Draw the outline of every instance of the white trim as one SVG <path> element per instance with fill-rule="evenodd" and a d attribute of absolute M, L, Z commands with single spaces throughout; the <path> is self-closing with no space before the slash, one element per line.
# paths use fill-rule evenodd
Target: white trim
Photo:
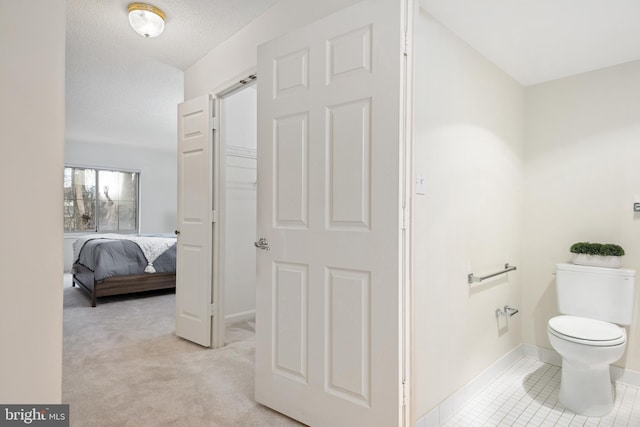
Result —
<path fill-rule="evenodd" d="M 547 348 L 525 343 L 523 344 L 524 348 L 524 356 L 528 357 L 547 363 L 557 366 L 562 366 L 562 359 L 560 355 L 555 351 Z"/>
<path fill-rule="evenodd" d="M 627 369 L 612 365 L 610 368 L 611 376 L 615 382 L 640 388 L 640 372 L 635 371 Z"/>
<path fill-rule="evenodd" d="M 401 125 L 402 151 L 402 201 L 401 205 L 403 221 L 401 225 L 402 244 L 401 253 L 401 265 L 402 309 L 401 330 L 402 342 L 401 346 L 402 358 L 402 370 L 401 374 L 402 386 L 402 427 L 410 427 L 412 419 L 413 406 L 412 383 L 412 345 L 411 340 L 413 335 L 412 314 L 413 274 L 413 241 L 412 237 L 413 223 L 413 160 L 414 128 L 413 69 L 413 53 L 406 48 L 407 41 L 413 38 L 416 2 L 415 0 L 404 0 L 402 4 L 404 19 L 402 27 L 405 43 L 402 61 L 402 121 Z"/>
<path fill-rule="evenodd" d="M 255 308 L 254 310 L 250 310 L 233 314 L 227 315 L 225 317 L 225 322 L 226 324 L 238 322 L 245 321 L 255 320 L 256 312 Z"/>
<path fill-rule="evenodd" d="M 212 325 L 212 348 L 222 347 L 226 344 L 225 335 L 226 331 L 224 318 L 225 298 L 223 277 L 224 273 L 224 251 L 224 219 L 225 215 L 224 194 L 224 176 L 225 170 L 222 166 L 226 157 L 221 155 L 224 151 L 222 122 L 221 117 L 221 98 L 214 94 L 209 93 L 209 114 L 211 137 L 211 152 L 213 156 L 210 168 L 211 188 L 213 192 L 211 203 L 211 208 L 217 215 L 211 226 L 212 234 L 211 240 L 212 288 L 212 295 L 213 301 L 217 301 L 216 306 L 216 311 Z"/>
<path fill-rule="evenodd" d="M 214 166 L 216 173 L 214 180 L 214 207 L 219 213 L 218 220 L 214 225 L 214 251 L 213 260 L 215 271 L 213 280 L 218 282 L 218 298 L 220 316 L 224 316 L 224 322 L 218 322 L 218 335 L 224 340 L 225 324 L 237 321 L 247 320 L 248 312 L 243 312 L 235 314 L 225 315 L 225 274 L 226 242 L 226 225 L 227 183 L 226 170 L 228 163 L 229 150 L 234 152 L 234 146 L 227 143 L 227 130 L 224 124 L 225 118 L 225 102 L 230 96 L 257 84 L 257 71 L 255 66 L 248 71 L 241 74 L 216 89 L 213 96 L 214 115 L 218 121 L 217 129 L 213 131 L 215 156 L 217 157 L 217 162 Z M 250 317 L 255 318 L 255 310 L 253 310 Z M 238 82 L 248 80 L 246 84 Z M 255 154 L 257 158 L 257 146 Z"/>
<path fill-rule="evenodd" d="M 102 166 L 98 164 L 76 163 L 65 163 L 64 168 L 90 169 L 98 169 L 106 171 L 118 172 L 131 173 L 141 173 L 142 171 L 141 169 L 129 168 L 124 168 L 109 166 Z"/>
<path fill-rule="evenodd" d="M 499 359 L 468 383 L 443 401 L 436 407 L 417 421 L 416 427 L 438 427 L 446 422 L 446 420 L 456 413 L 478 393 L 511 365 L 523 357 L 523 345 L 520 344 Z"/>
<path fill-rule="evenodd" d="M 237 85 L 241 82 L 239 81 L 248 80 L 253 80 L 257 81 L 257 64 L 231 78 L 211 91 L 211 94 L 219 98 L 225 97 L 242 88 L 252 86 L 253 83 L 241 85 Z M 251 79 L 251 76 L 255 76 L 255 79 Z"/>
<path fill-rule="evenodd" d="M 558 366 L 562 366 L 562 358 L 555 350 L 530 344 L 524 344 L 524 356 L 533 358 L 540 361 Z M 610 371 L 611 377 L 615 382 L 640 388 L 640 372 L 613 365 L 610 365 Z"/>
<path fill-rule="evenodd" d="M 475 396 L 480 390 L 486 386 L 511 365 L 524 356 L 557 366 L 562 366 L 562 357 L 554 350 L 526 343 L 519 345 L 498 360 L 459 390 L 451 395 L 417 421 L 415 427 L 438 427 L 443 424 Z M 640 372 L 627 369 L 612 365 L 610 368 L 611 376 L 615 382 L 640 388 Z"/>

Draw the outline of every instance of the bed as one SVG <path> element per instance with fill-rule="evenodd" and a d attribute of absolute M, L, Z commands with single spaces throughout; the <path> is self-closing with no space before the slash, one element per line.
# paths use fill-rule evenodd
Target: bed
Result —
<path fill-rule="evenodd" d="M 74 261 L 72 269 L 73 277 L 72 286 L 77 286 L 90 294 L 92 307 L 96 307 L 98 297 L 126 294 L 164 289 L 175 289 L 176 253 L 176 237 L 168 235 L 121 235 L 108 234 L 84 236 L 74 241 Z"/>

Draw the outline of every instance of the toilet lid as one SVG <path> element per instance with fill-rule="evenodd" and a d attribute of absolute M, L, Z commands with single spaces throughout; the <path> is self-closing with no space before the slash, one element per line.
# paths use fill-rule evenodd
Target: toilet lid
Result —
<path fill-rule="evenodd" d="M 579 340 L 590 341 L 597 345 L 602 345 L 605 340 L 609 344 L 613 344 L 622 340 L 624 343 L 624 330 L 618 326 L 614 324 L 598 320 L 575 316 L 563 315 L 550 319 L 548 324 L 549 328 L 561 335 Z"/>

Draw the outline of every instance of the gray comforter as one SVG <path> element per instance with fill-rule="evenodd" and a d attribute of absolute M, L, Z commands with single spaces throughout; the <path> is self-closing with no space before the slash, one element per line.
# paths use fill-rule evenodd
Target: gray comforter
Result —
<path fill-rule="evenodd" d="M 147 261 L 140 247 L 134 242 L 127 240 L 92 239 L 86 242 L 80 251 L 77 262 L 93 271 L 95 280 L 102 280 L 110 277 L 127 275 L 146 274 L 144 270 L 147 265 Z M 176 272 L 176 245 L 174 245 L 159 256 L 153 263 L 156 273 Z"/>

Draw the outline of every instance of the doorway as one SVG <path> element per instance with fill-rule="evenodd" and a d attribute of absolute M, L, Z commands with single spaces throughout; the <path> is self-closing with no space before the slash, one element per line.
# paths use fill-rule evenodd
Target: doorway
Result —
<path fill-rule="evenodd" d="M 220 191 L 219 208 L 220 212 L 219 273 L 221 287 L 224 294 L 224 323 L 229 324 L 235 322 L 255 319 L 256 261 L 256 251 L 253 244 L 256 234 L 257 210 L 256 206 L 257 186 L 257 87 L 254 74 L 246 83 L 235 86 L 219 95 L 219 105 L 220 135 L 219 139 L 220 173 Z"/>

